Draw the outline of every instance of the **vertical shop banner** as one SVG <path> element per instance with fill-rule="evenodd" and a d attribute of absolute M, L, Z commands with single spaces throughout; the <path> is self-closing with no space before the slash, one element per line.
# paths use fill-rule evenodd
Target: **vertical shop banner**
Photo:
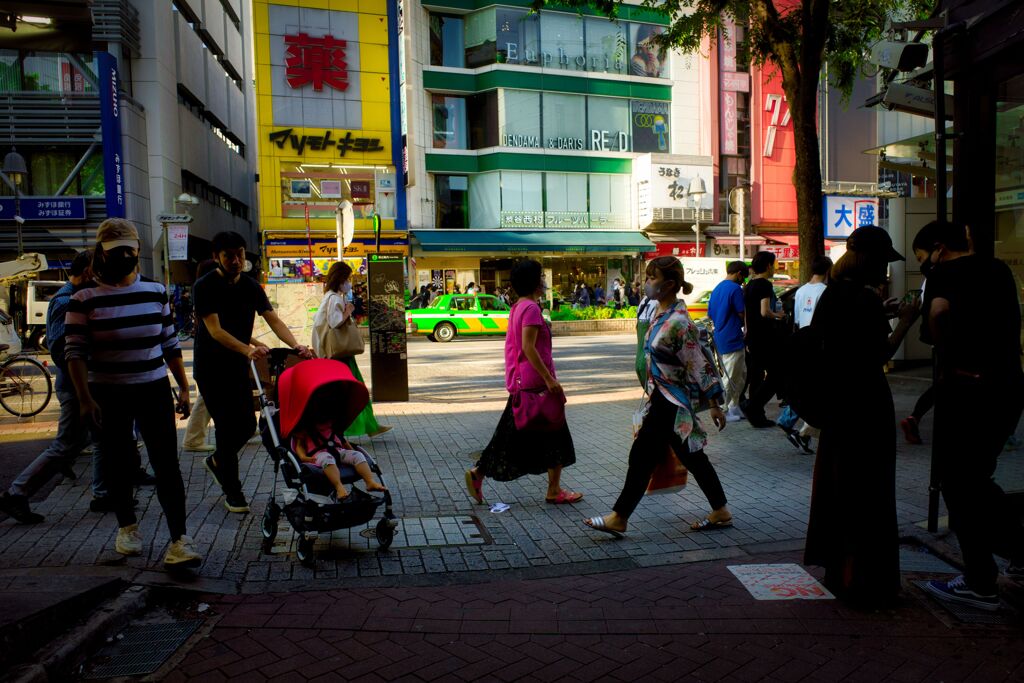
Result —
<path fill-rule="evenodd" d="M 98 50 L 96 54 L 100 85 L 100 105 L 106 205 L 106 217 L 125 217 L 125 197 L 122 140 L 119 97 L 120 81 L 115 58 L 110 53 Z"/>
<path fill-rule="evenodd" d="M 189 233 L 187 224 L 176 224 L 167 226 L 167 238 L 168 260 L 174 261 L 187 260 L 188 235 Z"/>
<path fill-rule="evenodd" d="M 727 91 L 723 88 L 721 92 L 722 109 L 721 122 L 721 153 L 725 155 L 738 155 L 738 127 L 737 96 L 736 92 Z"/>
<path fill-rule="evenodd" d="M 369 300 L 368 304 L 372 389 L 374 401 L 409 401 L 406 321 L 405 314 L 405 258 L 370 253 L 368 257 L 368 270 Z"/>
<path fill-rule="evenodd" d="M 751 127 L 752 136 L 753 184 L 751 191 L 751 219 L 754 226 L 767 224 L 793 226 L 797 225 L 797 205 L 793 174 L 795 166 L 795 150 L 794 131 L 788 102 L 782 87 L 782 79 L 777 67 L 766 64 L 762 69 L 752 68 Z"/>

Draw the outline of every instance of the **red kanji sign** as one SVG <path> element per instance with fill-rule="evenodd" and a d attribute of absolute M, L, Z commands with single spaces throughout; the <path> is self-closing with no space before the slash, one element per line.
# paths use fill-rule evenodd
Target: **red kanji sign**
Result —
<path fill-rule="evenodd" d="M 295 90 L 311 83 L 316 92 L 322 91 L 325 84 L 337 90 L 344 91 L 348 88 L 348 75 L 345 57 L 346 41 L 334 39 L 330 34 L 317 39 L 305 33 L 294 35 L 285 35 L 285 42 L 287 46 L 286 73 L 289 85 Z"/>

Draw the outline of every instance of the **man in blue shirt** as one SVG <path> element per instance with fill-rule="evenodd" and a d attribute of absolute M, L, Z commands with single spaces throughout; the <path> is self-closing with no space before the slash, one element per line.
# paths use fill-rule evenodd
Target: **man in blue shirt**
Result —
<path fill-rule="evenodd" d="M 732 261 L 727 266 L 727 277 L 714 288 L 709 301 L 708 313 L 714 324 L 714 339 L 716 347 L 722 358 L 725 377 L 725 394 L 726 418 L 728 422 L 735 422 L 744 418 L 739 406 L 740 397 L 745 386 L 746 370 L 744 331 L 745 323 L 745 310 L 742 284 L 749 275 L 749 269 L 743 261 Z"/>

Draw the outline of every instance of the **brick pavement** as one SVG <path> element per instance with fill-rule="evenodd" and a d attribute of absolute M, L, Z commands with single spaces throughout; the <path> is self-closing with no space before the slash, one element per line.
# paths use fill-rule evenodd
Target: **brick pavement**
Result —
<path fill-rule="evenodd" d="M 213 624 L 153 678 L 170 682 L 193 680 L 214 681 L 391 681 L 632 680 L 835 681 L 1021 680 L 1024 675 L 1024 648 L 1017 626 L 981 627 L 954 624 L 921 593 L 909 590 L 899 609 L 875 613 L 853 611 L 834 601 L 755 601 L 727 570 L 728 560 L 567 577 L 428 587 L 357 588 L 256 596 L 204 596 L 212 608 L 201 615 Z M 767 554 L 758 562 L 796 562 L 800 554 Z"/>
<path fill-rule="evenodd" d="M 577 506 L 551 506 L 542 501 L 544 482 L 539 476 L 508 483 L 485 482 L 487 502 L 506 502 L 512 509 L 498 515 L 471 503 L 463 488 L 462 473 L 489 438 L 504 402 L 490 397 L 475 399 L 465 393 L 376 407 L 381 421 L 395 428 L 384 436 L 362 442 L 380 463 L 395 497 L 405 545 L 380 554 L 371 542 L 347 532 L 319 539 L 316 569 L 303 568 L 288 551 L 264 556 L 260 549 L 260 519 L 271 489 L 272 470 L 262 445 L 251 441 L 242 457 L 243 486 L 254 507 L 251 515 L 229 515 L 198 454 L 183 452 L 181 462 L 187 488 L 188 526 L 207 559 L 198 574 L 210 589 L 256 593 L 346 584 L 358 578 L 365 583 L 410 585 L 447 582 L 454 571 L 464 580 L 480 581 L 493 571 L 516 570 L 518 576 L 550 576 L 718 559 L 799 547 L 805 532 L 813 458 L 796 452 L 778 430 L 759 431 L 739 422 L 713 438 L 707 452 L 718 469 L 736 519 L 735 528 L 713 534 L 690 534 L 687 525 L 706 511 L 706 502 L 694 484 L 681 494 L 647 498 L 638 510 L 625 540 L 617 541 L 583 528 L 581 518 L 608 511 L 622 484 L 631 437 L 631 415 L 641 393 L 633 388 L 580 395 L 570 392 L 569 417 L 579 462 L 564 473 L 564 484 L 587 495 Z M 114 519 L 89 512 L 89 465 L 84 459 L 75 466 L 82 475 L 75 481 L 63 481 L 36 508 L 47 517 L 46 523 L 32 528 L 0 520 L 0 573 L 38 568 L 100 567 L 139 581 L 164 581 L 158 569 L 167 535 L 152 488 L 139 491 L 141 530 L 147 547 L 142 558 L 125 559 L 113 552 Z M 927 446 L 901 446 L 898 463 L 898 511 L 901 524 L 909 528 L 926 518 Z M 1019 482 L 1024 471 L 1024 457 L 1018 452 L 1004 456 L 999 479 Z M 922 386 L 900 383 L 894 385 L 899 412 L 908 411 Z M 462 528 L 484 532 L 468 543 Z"/>

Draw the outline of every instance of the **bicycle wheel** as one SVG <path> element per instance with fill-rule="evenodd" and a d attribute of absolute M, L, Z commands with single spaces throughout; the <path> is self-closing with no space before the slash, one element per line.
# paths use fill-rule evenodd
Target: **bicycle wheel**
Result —
<path fill-rule="evenodd" d="M 32 417 L 45 409 L 51 398 L 53 390 L 51 377 L 46 367 L 32 358 L 17 356 L 0 365 L 0 405 L 11 414 L 20 417 Z"/>

